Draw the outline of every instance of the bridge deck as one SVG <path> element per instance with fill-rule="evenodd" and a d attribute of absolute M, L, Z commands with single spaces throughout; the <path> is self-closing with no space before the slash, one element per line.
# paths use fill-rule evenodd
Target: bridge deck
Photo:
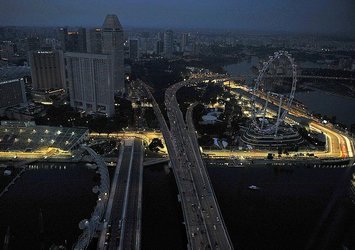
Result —
<path fill-rule="evenodd" d="M 143 149 L 141 141 L 137 139 L 132 139 L 128 140 L 125 140 L 123 145 L 121 147 L 119 158 L 117 164 L 114 179 L 111 188 L 110 198 L 105 218 L 107 222 L 104 226 L 100 238 L 98 249 L 140 249 L 140 243 L 141 220 L 142 186 L 143 156 Z"/>

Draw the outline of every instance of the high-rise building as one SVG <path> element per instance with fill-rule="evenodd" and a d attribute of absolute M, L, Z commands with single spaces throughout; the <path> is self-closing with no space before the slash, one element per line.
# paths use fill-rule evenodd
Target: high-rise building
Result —
<path fill-rule="evenodd" d="M 25 87 L 23 79 L 21 78 L 22 79 L 17 79 L 2 81 L 0 81 L 0 108 L 5 108 L 19 105 L 23 104 L 27 104 L 27 100 L 25 91 Z"/>
<path fill-rule="evenodd" d="M 173 55 L 173 31 L 169 30 L 167 30 L 164 34 L 164 56 L 167 58 L 171 58 Z"/>
<path fill-rule="evenodd" d="M 160 41 L 164 41 L 164 32 L 159 32 L 157 36 L 158 36 L 158 40 Z"/>
<path fill-rule="evenodd" d="M 180 44 L 182 53 L 184 51 L 185 51 L 186 48 L 189 44 L 189 34 L 187 33 L 183 33 L 181 37 L 181 42 Z"/>
<path fill-rule="evenodd" d="M 110 116 L 114 115 L 114 90 L 112 68 L 112 59 L 111 55 L 82 53 L 76 53 L 66 52 L 65 57 L 67 76 L 67 81 L 69 86 L 70 100 L 71 106 L 80 111 L 84 111 L 88 114 L 94 114 Z"/>
<path fill-rule="evenodd" d="M 156 43 L 156 54 L 161 55 L 164 53 L 164 42 L 160 40 L 159 39 Z"/>
<path fill-rule="evenodd" d="M 101 28 L 94 28 L 92 29 L 87 29 L 86 40 L 87 38 L 87 52 L 97 54 L 102 53 L 102 32 Z"/>
<path fill-rule="evenodd" d="M 129 42 L 129 55 L 130 59 L 135 60 L 139 58 L 139 52 L 138 39 L 130 39 Z"/>
<path fill-rule="evenodd" d="M 111 55 L 112 59 L 113 67 L 112 66 L 113 71 L 113 75 L 114 91 L 120 91 L 124 92 L 125 87 L 124 84 L 124 36 L 122 27 L 116 15 L 107 15 L 105 19 L 104 23 L 102 27 L 102 53 Z"/>
<path fill-rule="evenodd" d="M 78 31 L 78 52 L 85 53 L 87 52 L 87 44 L 86 33 L 86 29 L 84 28 L 79 28 Z"/>
<path fill-rule="evenodd" d="M 86 29 L 84 28 L 80 28 L 76 31 L 69 31 L 66 27 L 64 28 L 59 28 L 58 35 L 62 50 L 65 52 L 67 51 L 72 52 L 79 52 L 86 53 L 87 51 L 87 38 Z"/>
<path fill-rule="evenodd" d="M 71 31 L 69 32 L 68 33 L 67 40 L 67 44 L 65 45 L 66 51 L 71 52 L 80 52 L 79 45 L 79 33 L 76 31 Z"/>
<path fill-rule="evenodd" d="M 59 28 L 58 32 L 58 36 L 61 46 L 61 47 L 63 51 L 66 51 L 66 46 L 68 42 L 68 29 L 65 27 L 61 27 L 63 28 Z"/>
<path fill-rule="evenodd" d="M 64 60 L 62 51 L 58 50 L 59 51 L 33 51 L 29 53 L 30 64 L 31 68 L 32 86 L 34 90 L 39 90 L 62 89 L 66 89 L 65 79 Z"/>

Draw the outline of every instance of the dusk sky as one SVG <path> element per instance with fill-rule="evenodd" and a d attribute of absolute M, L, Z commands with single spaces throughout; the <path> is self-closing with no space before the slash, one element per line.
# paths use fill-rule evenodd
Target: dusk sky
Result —
<path fill-rule="evenodd" d="M 330 33 L 344 33 L 355 34 L 355 0 L 349 0 L 227 0 L 154 0 L 150 1 L 142 0 L 22 0 L 0 0 L 0 25 L 9 25 L 60 26 L 64 25 L 75 26 L 100 26 L 106 14 L 110 13 L 117 14 L 123 26 L 130 27 L 188 28 L 202 28 L 269 31 L 311 32 Z"/>

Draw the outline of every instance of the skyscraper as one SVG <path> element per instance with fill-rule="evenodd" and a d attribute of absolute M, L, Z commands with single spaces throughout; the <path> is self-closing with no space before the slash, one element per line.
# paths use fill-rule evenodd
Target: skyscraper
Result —
<path fill-rule="evenodd" d="M 173 31 L 169 30 L 167 30 L 164 34 L 164 56 L 167 58 L 171 58 L 173 55 Z"/>
<path fill-rule="evenodd" d="M 59 28 L 58 33 L 58 37 L 61 44 L 61 49 L 64 51 L 66 51 L 66 46 L 68 42 L 68 29 L 65 27 L 61 27 L 63 28 Z"/>
<path fill-rule="evenodd" d="M 112 59 L 113 67 L 112 66 L 113 72 L 113 78 L 114 88 L 115 92 L 120 91 L 124 92 L 125 87 L 124 84 L 124 39 L 123 30 L 121 25 L 116 15 L 107 15 L 105 19 L 104 23 L 102 27 L 102 53 L 111 55 Z"/>
<path fill-rule="evenodd" d="M 156 43 L 156 54 L 158 55 L 162 55 L 164 52 L 164 42 L 160 40 L 159 39 Z"/>
<path fill-rule="evenodd" d="M 67 44 L 65 46 L 66 51 L 73 52 L 80 52 L 79 47 L 79 33 L 76 31 L 69 31 L 67 35 Z"/>
<path fill-rule="evenodd" d="M 182 53 L 184 50 L 185 52 L 185 50 L 189 43 L 189 34 L 187 33 L 183 33 L 181 37 L 181 42 L 180 44 Z"/>
<path fill-rule="evenodd" d="M 64 28 L 59 28 L 58 35 L 59 40 L 61 45 L 61 48 L 65 53 L 66 51 L 71 52 L 80 52 L 85 53 L 87 52 L 86 37 L 86 29 L 84 28 L 80 28 L 76 31 L 69 31 L 66 27 Z"/>
<path fill-rule="evenodd" d="M 82 53 L 76 53 L 66 52 L 65 56 L 67 75 L 67 80 L 69 85 L 70 101 L 71 106 L 80 111 L 84 111 L 88 114 L 96 114 L 110 116 L 114 115 L 114 91 L 112 69 L 112 59 L 111 55 Z"/>
<path fill-rule="evenodd" d="M 86 29 L 84 28 L 79 28 L 78 31 L 78 52 L 85 53 L 87 52 L 87 44 L 86 33 Z"/>
<path fill-rule="evenodd" d="M 102 32 L 101 28 L 94 28 L 92 29 L 87 29 L 86 40 L 87 38 L 87 52 L 97 54 L 102 53 Z"/>
<path fill-rule="evenodd" d="M 29 53 L 31 70 L 32 84 L 34 90 L 64 89 L 66 89 L 65 78 L 64 64 L 63 51 L 33 51 Z"/>

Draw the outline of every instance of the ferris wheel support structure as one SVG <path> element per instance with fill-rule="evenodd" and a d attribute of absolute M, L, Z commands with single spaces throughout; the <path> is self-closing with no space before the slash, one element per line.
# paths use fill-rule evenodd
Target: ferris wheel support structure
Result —
<path fill-rule="evenodd" d="M 253 89 L 252 102 L 252 121 L 253 127 L 258 133 L 263 134 L 272 134 L 277 135 L 279 129 L 279 125 L 283 122 L 287 114 L 287 110 L 291 107 L 295 92 L 297 83 L 297 67 L 291 54 L 286 51 L 279 51 L 275 52 L 273 56 L 270 56 L 268 61 L 264 63 L 262 68 L 255 82 L 255 85 Z M 271 93 L 280 98 L 279 105 L 276 122 L 270 126 L 265 126 L 265 118 L 267 110 L 267 107 L 270 101 L 271 92 L 269 90 L 267 93 L 265 104 L 262 110 L 262 120 L 260 125 L 257 120 L 257 115 L 261 113 L 257 110 L 256 103 L 256 96 L 258 96 L 264 92 L 263 86 L 264 86 L 263 80 L 266 73 L 269 68 L 275 60 L 280 60 L 281 57 L 286 57 L 292 68 L 292 84 L 290 93 L 286 96 L 276 93 Z"/>

